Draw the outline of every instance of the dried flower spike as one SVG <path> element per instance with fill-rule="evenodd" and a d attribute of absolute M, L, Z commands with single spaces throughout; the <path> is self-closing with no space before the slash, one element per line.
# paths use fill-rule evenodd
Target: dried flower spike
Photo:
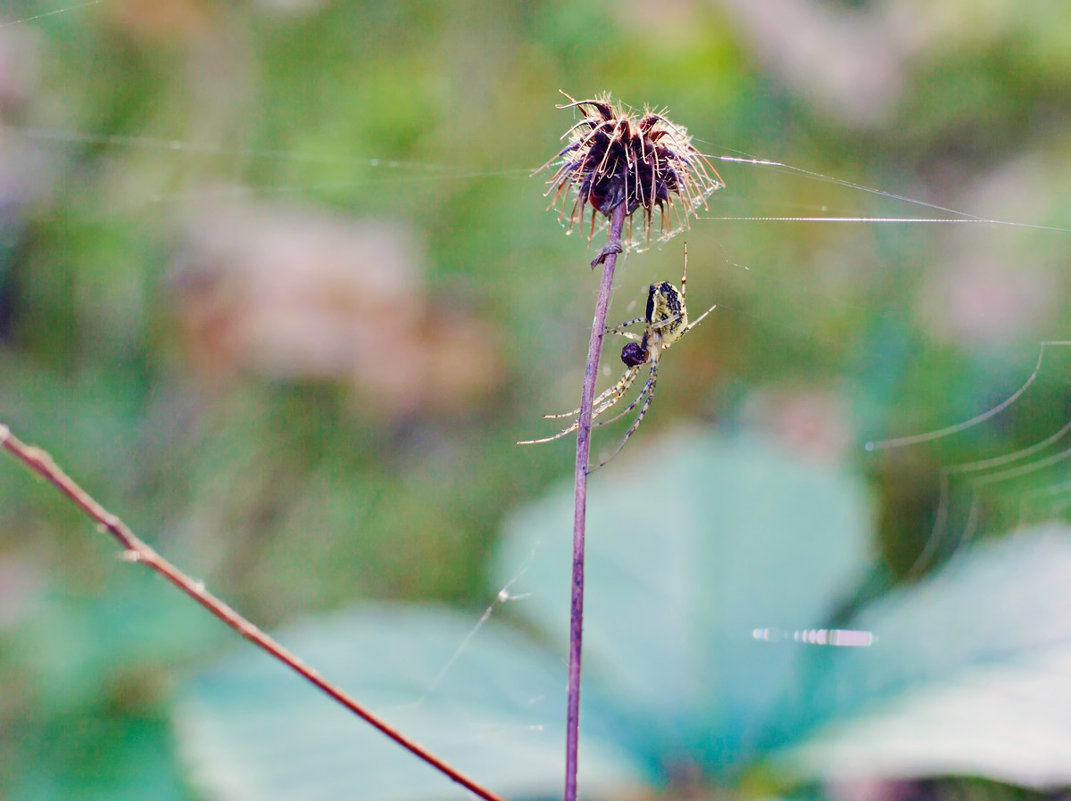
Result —
<path fill-rule="evenodd" d="M 665 239 L 687 226 L 688 216 L 706 204 L 707 195 L 726 185 L 706 157 L 693 147 L 685 129 L 669 121 L 663 114 L 646 109 L 638 119 L 622 106 L 613 104 L 608 94 L 594 99 L 577 101 L 565 94 L 571 102 L 557 108 L 576 108 L 585 116 L 562 136 L 570 143 L 540 169 L 557 164 L 557 171 L 549 181 L 547 195 L 553 194 L 550 208 L 561 200 L 560 217 L 569 222 L 569 229 L 583 220 L 587 205 L 591 207 L 590 238 L 594 231 L 596 212 L 609 217 L 614 208 L 624 203 L 630 220 L 627 238 L 631 240 L 631 214 L 642 208 L 645 234 L 649 240 L 653 211 L 657 207 L 661 214 L 661 229 Z M 571 208 L 568 200 L 575 194 Z"/>

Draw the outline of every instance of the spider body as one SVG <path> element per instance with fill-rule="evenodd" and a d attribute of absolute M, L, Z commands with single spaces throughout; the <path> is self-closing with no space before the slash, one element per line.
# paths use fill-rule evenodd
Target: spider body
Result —
<path fill-rule="evenodd" d="M 621 360 L 626 367 L 625 374 L 614 384 L 593 399 L 592 419 L 600 425 L 619 419 L 640 405 L 640 411 L 614 453 L 594 469 L 602 466 L 616 455 L 640 425 L 652 401 L 656 386 L 658 365 L 661 354 L 702 321 L 717 305 L 712 306 L 693 321 L 689 322 L 686 300 L 687 249 L 685 249 L 685 263 L 680 289 L 665 281 L 649 285 L 647 303 L 644 316 L 627 321 L 607 330 L 606 334 L 618 334 L 630 339 L 621 350 Z M 649 363 L 650 367 L 647 379 L 637 396 L 622 410 L 608 419 L 596 420 L 602 415 L 616 405 L 630 389 L 640 372 L 640 368 Z M 578 419 L 561 432 L 546 438 L 522 441 L 517 444 L 535 444 L 556 440 L 576 430 L 579 425 Z M 578 417 L 579 408 L 566 413 L 545 415 L 548 418 Z M 626 331 L 627 327 L 643 323 L 642 334 Z"/>
<path fill-rule="evenodd" d="M 650 359 L 649 351 L 640 344 L 635 342 L 630 342 L 625 345 L 622 350 L 621 357 L 622 362 L 628 367 L 636 367 L 645 363 Z"/>

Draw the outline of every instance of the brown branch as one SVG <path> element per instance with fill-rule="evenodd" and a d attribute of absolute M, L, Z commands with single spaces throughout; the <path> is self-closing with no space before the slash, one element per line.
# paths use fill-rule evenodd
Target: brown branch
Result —
<path fill-rule="evenodd" d="M 607 244 L 591 266 L 603 263 L 602 281 L 597 301 L 590 340 L 578 417 L 575 481 L 575 496 L 568 682 L 566 747 L 566 768 L 564 801 L 577 801 L 577 788 L 582 634 L 583 630 L 584 566 L 587 487 L 593 400 L 599 360 L 612 284 L 626 215 L 626 203 L 620 203 L 612 212 Z"/>
<path fill-rule="evenodd" d="M 141 563 L 163 576 L 227 625 L 418 758 L 485 801 L 504 801 L 501 797 L 487 790 L 367 710 L 354 699 L 230 607 L 207 591 L 203 583 L 190 578 L 141 540 L 116 516 L 110 513 L 60 469 L 46 452 L 36 447 L 27 445 L 14 436 L 6 425 L 0 424 L 0 445 L 31 469 L 47 480 L 116 539 L 124 549 L 127 561 Z"/>

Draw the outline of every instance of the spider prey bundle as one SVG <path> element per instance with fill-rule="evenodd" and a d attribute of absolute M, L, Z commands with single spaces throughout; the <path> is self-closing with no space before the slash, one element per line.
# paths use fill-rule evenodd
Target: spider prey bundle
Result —
<path fill-rule="evenodd" d="M 618 205 L 625 203 L 628 216 L 642 208 L 645 234 L 649 237 L 653 211 L 657 207 L 661 213 L 661 228 L 667 237 L 686 226 L 689 215 L 706 202 L 706 197 L 725 183 L 705 157 L 693 147 L 685 129 L 672 123 L 661 114 L 646 109 L 640 118 L 633 117 L 622 106 L 612 104 L 609 95 L 594 99 L 577 101 L 566 95 L 571 102 L 557 108 L 576 108 L 585 116 L 562 136 L 570 143 L 539 170 L 556 163 L 559 167 L 548 183 L 547 196 L 553 193 L 552 208 L 561 197 L 560 218 L 569 220 L 569 228 L 582 221 L 587 205 L 592 208 L 589 238 L 594 232 L 596 212 L 609 216 Z M 606 257 L 604 253 L 593 262 L 594 267 Z M 569 197 L 576 193 L 570 209 Z"/>
<path fill-rule="evenodd" d="M 619 452 L 641 423 L 653 399 L 656 386 L 658 364 L 661 354 L 702 321 L 717 305 L 712 306 L 693 321 L 689 322 L 686 299 L 687 251 L 685 247 L 685 258 L 680 291 L 666 281 L 650 284 L 645 314 L 606 330 L 606 334 L 618 334 L 630 340 L 621 350 L 621 360 L 627 368 L 618 382 L 594 398 L 592 419 L 596 420 L 621 400 L 631 387 L 643 365 L 650 364 L 648 379 L 634 400 L 610 419 L 598 420 L 598 425 L 616 421 L 633 410 L 642 402 L 639 413 L 615 451 L 595 468 L 603 466 Z M 552 436 L 519 442 L 523 445 L 550 442 L 576 431 L 580 423 L 577 419 L 567 428 Z M 544 415 L 548 419 L 578 417 L 579 408 L 565 413 Z M 643 323 L 642 335 L 623 329 L 638 323 Z"/>

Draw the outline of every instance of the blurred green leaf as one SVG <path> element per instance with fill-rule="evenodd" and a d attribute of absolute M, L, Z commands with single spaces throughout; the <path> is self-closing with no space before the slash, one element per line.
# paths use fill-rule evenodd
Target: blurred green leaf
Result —
<path fill-rule="evenodd" d="M 178 801 L 189 798 L 175 756 L 169 725 L 162 710 L 147 712 L 117 714 L 115 710 L 57 716 L 42 726 L 21 730 L 11 777 L 11 797 L 22 801 L 143 801 Z"/>
<path fill-rule="evenodd" d="M 876 634 L 874 647 L 863 649 L 831 649 L 819 685 L 810 692 L 811 713 L 834 722 L 805 744 L 785 751 L 777 761 L 790 773 L 808 779 L 860 778 L 911 779 L 948 775 L 977 775 L 1041 789 L 1071 784 L 1071 692 L 1067 680 L 1071 666 L 1071 542 L 1071 529 L 1053 524 L 960 553 L 936 576 L 920 585 L 896 591 L 860 614 L 854 625 Z"/>
<path fill-rule="evenodd" d="M 21 622 L 6 634 L 15 665 L 27 674 L 39 710 L 53 714 L 78 714 L 126 690 L 139 688 L 162 666 L 172 666 L 199 652 L 221 635 L 222 626 L 157 576 L 136 566 L 124 567 L 127 576 L 113 575 L 113 590 L 97 599 L 55 591 L 35 599 L 36 609 L 34 617 Z"/>
<path fill-rule="evenodd" d="M 492 619 L 470 640 L 476 616 L 439 608 L 368 606 L 315 619 L 280 634 L 281 640 L 329 678 L 338 682 L 391 724 L 494 791 L 516 799 L 555 796 L 564 775 L 565 671 L 561 661 Z M 177 698 L 176 716 L 182 750 L 196 784 L 214 799 L 277 801 L 284 799 L 468 799 L 472 796 L 259 652 L 248 648 L 191 679 Z M 589 739 L 583 745 L 582 783 L 594 793 L 608 793 L 638 783 L 640 775 L 618 748 Z"/>

